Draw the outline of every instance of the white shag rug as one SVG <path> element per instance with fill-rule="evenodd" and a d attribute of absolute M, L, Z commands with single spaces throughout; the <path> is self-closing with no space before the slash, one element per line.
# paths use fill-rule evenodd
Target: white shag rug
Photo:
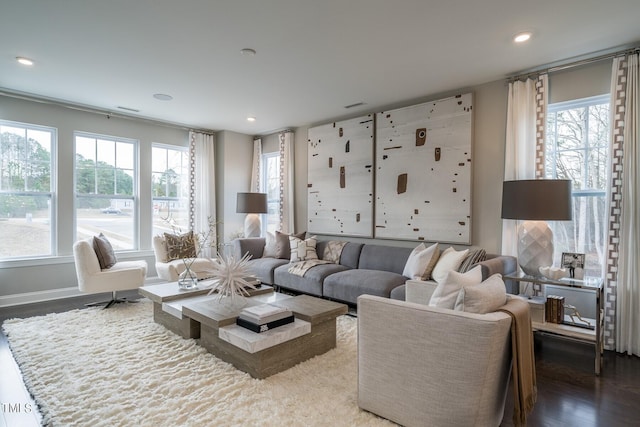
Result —
<path fill-rule="evenodd" d="M 181 338 L 152 321 L 152 302 L 144 300 L 137 304 L 119 304 L 107 310 L 93 308 L 24 319 L 8 319 L 3 325 L 13 353 L 23 373 L 26 385 L 40 407 L 45 423 L 56 426 L 356 426 L 388 426 L 393 424 L 370 413 L 360 410 L 357 405 L 357 351 L 356 346 L 357 320 L 346 316 L 338 317 L 337 348 L 264 380 L 256 380 L 210 354 L 193 340 Z"/>

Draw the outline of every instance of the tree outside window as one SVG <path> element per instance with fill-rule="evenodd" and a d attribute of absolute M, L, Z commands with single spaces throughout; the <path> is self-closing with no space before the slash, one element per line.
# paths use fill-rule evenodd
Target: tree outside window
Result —
<path fill-rule="evenodd" d="M 126 139 L 75 132 L 75 141 L 76 239 L 84 239 L 103 232 L 116 250 L 127 250 L 136 249 L 137 243 L 135 236 L 137 212 L 136 207 L 137 141 Z"/>
<path fill-rule="evenodd" d="M 0 121 L 0 238 L 3 242 L 0 246 L 0 258 L 22 258 L 54 255 L 54 221 L 52 205 L 54 201 L 54 160 L 51 153 L 55 151 L 56 129 L 47 127 L 6 121 Z"/>
<path fill-rule="evenodd" d="M 267 201 L 268 213 L 262 216 L 262 229 L 263 233 L 267 232 L 275 233 L 280 227 L 280 157 L 277 151 L 272 153 L 267 153 L 262 155 L 262 168 L 261 166 L 262 175 L 260 183 L 261 187 L 260 191 L 267 194 Z"/>
<path fill-rule="evenodd" d="M 607 225 L 606 217 L 607 191 L 610 138 L 609 96 L 605 95 L 549 105 L 547 119 L 547 136 L 545 174 L 547 178 L 560 179 L 569 179 L 573 181 L 573 221 L 551 222 L 550 225 L 554 231 L 555 265 L 560 265 L 560 257 L 562 252 L 586 253 L 585 270 L 586 275 L 602 276 L 604 266 Z"/>

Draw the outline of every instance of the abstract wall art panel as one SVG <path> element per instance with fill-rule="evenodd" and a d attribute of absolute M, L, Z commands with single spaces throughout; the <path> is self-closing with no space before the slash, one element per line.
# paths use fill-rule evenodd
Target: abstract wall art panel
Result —
<path fill-rule="evenodd" d="M 373 166 L 374 114 L 311 128 L 308 132 L 308 232 L 313 233 L 335 235 L 373 237 Z"/>
<path fill-rule="evenodd" d="M 471 216 L 472 108 L 472 94 L 468 93 L 440 100 L 404 108 L 378 113 L 376 117 L 375 238 L 421 240 L 465 244 L 470 244 Z"/>

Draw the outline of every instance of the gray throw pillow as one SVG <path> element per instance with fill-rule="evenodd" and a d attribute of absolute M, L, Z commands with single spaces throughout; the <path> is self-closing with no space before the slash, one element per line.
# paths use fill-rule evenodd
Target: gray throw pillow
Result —
<path fill-rule="evenodd" d="M 106 237 L 101 232 L 100 235 L 93 237 L 93 247 L 98 259 L 101 269 L 107 269 L 111 267 L 117 263 L 117 259 L 111 244 Z"/>
<path fill-rule="evenodd" d="M 290 248 L 289 235 L 278 231 L 276 231 L 276 258 L 285 259 L 290 260 Z M 306 235 L 306 231 L 299 233 L 290 235 L 299 239 L 304 240 Z"/>

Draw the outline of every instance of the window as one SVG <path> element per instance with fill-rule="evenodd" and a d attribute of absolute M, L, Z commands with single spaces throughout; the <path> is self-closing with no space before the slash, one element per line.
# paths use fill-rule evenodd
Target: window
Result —
<path fill-rule="evenodd" d="M 76 235 L 76 239 L 83 239 L 101 233 L 106 236 L 116 250 L 129 250 L 137 248 L 136 230 L 137 174 L 137 141 L 126 139 L 75 132 L 74 136 L 75 142 Z"/>
<path fill-rule="evenodd" d="M 273 233 L 280 228 L 280 216 L 279 212 L 280 206 L 280 157 L 277 151 L 272 153 L 267 153 L 262 155 L 262 168 L 261 187 L 260 191 L 267 194 L 267 199 L 268 213 L 262 216 L 263 234 L 267 231 Z"/>
<path fill-rule="evenodd" d="M 54 255 L 55 228 L 53 215 L 54 193 L 55 185 L 54 181 L 55 173 L 54 156 L 56 140 L 56 129 L 47 127 L 6 121 L 0 121 L 0 238 L 3 242 L 0 246 L 0 258 L 18 258 Z"/>
<path fill-rule="evenodd" d="M 555 265 L 560 265 L 561 252 L 571 252 L 586 253 L 585 274 L 600 276 L 604 267 L 607 224 L 606 217 L 607 191 L 610 138 L 610 123 L 609 95 L 605 95 L 549 105 L 547 120 L 547 133 L 545 174 L 547 178 L 568 179 L 573 180 L 573 221 L 554 222 L 550 224 L 554 232 L 554 241 L 556 257 Z"/>
<path fill-rule="evenodd" d="M 186 231 L 189 227 L 188 205 L 189 157 L 187 148 L 163 146 L 155 143 L 152 148 L 152 191 L 153 213 L 153 236 L 165 232 L 172 232 L 172 227 Z"/>

